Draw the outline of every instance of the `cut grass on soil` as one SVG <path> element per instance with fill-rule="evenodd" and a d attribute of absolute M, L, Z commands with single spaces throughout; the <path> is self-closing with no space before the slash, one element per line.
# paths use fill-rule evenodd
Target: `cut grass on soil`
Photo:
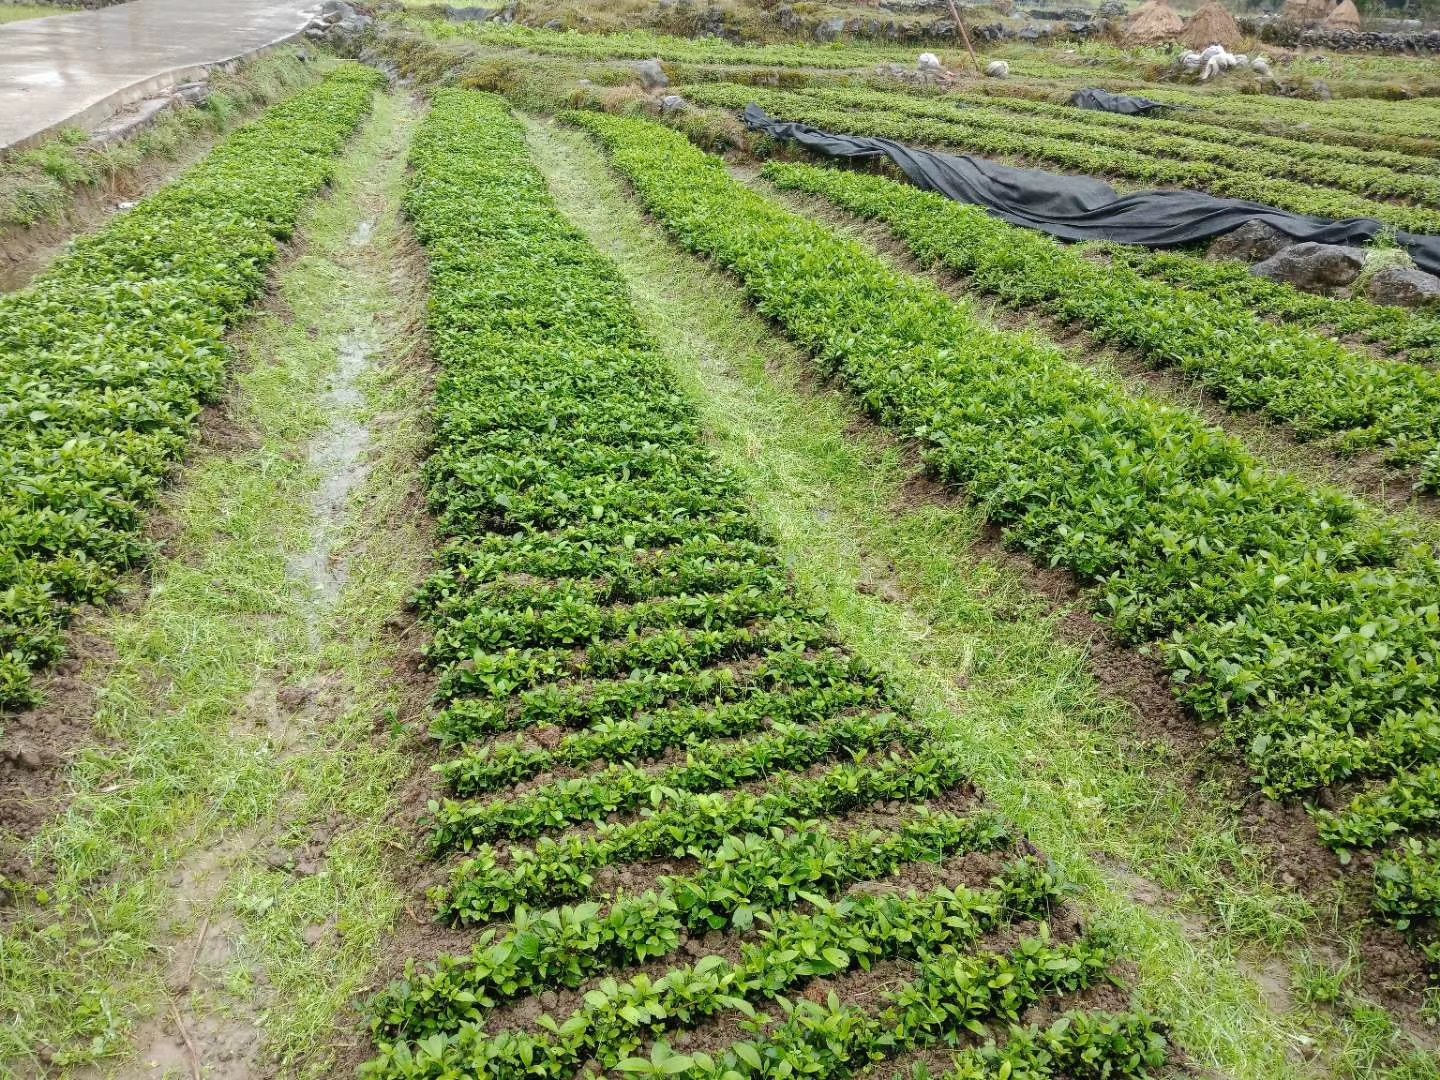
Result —
<path fill-rule="evenodd" d="M 1137 744 L 1124 708 L 1100 695 L 1080 650 L 1058 642 L 1053 624 L 1014 575 L 971 549 L 982 522 L 965 506 L 916 504 L 908 485 L 917 472 L 898 448 L 867 425 L 844 395 L 812 387 L 800 358 L 750 309 L 733 283 L 670 245 L 627 198 L 592 143 L 572 132 L 532 121 L 530 144 L 563 210 L 622 269 L 642 317 L 677 363 L 683 383 L 700 399 L 721 460 L 745 475 L 794 572 L 868 657 L 889 667 L 969 753 L 965 764 L 993 801 L 1087 889 L 1086 901 L 1119 930 L 1140 967 L 1139 999 L 1174 1022 L 1178 1041 L 1201 1062 L 1238 1077 L 1373 1076 L 1376 1068 L 1403 1067 L 1407 1041 L 1390 1020 L 1352 993 L 1346 942 L 1331 940 L 1322 917 L 1298 894 L 1269 880 L 1256 855 L 1240 841 L 1222 791 L 1187 786 L 1182 765 L 1159 747 Z M 1287 957 L 1311 980 L 1340 968 L 1332 1003 L 1319 1003 L 1287 969 Z"/>
<path fill-rule="evenodd" d="M 408 105 L 384 97 L 340 166 L 331 196 L 305 213 L 303 254 L 280 271 L 271 308 L 237 333 L 244 361 L 216 435 L 166 500 L 175 537 L 152 567 L 149 592 L 133 613 L 111 616 L 96 630 L 116 648 L 113 667 L 90 673 L 102 686 L 94 724 L 101 741 L 77 755 L 70 807 L 36 837 L 29 853 L 46 878 L 5 915 L 0 992 L 0 1076 L 113 1062 L 135 1052 L 184 1070 L 185 1052 L 170 1015 L 174 1008 L 198 1046 L 221 1040 L 253 1062 L 278 1056 L 293 1072 L 324 1076 L 339 1015 L 372 970 L 402 897 L 385 867 L 393 837 L 384 817 L 412 762 L 400 726 L 410 705 L 392 671 L 395 647 L 384 630 L 417 580 L 429 542 L 402 510 L 423 429 L 421 372 L 407 364 L 412 298 L 403 282 L 395 198 L 412 117 Z M 349 564 L 348 584 L 332 602 L 304 576 L 307 559 L 332 549 L 341 519 L 326 520 L 338 463 L 326 455 L 343 419 L 375 425 L 368 477 L 337 549 Z M 369 333 L 374 369 L 358 381 L 364 400 L 350 401 L 330 386 L 348 342 Z M 360 222 L 372 221 L 373 235 L 361 242 Z"/>

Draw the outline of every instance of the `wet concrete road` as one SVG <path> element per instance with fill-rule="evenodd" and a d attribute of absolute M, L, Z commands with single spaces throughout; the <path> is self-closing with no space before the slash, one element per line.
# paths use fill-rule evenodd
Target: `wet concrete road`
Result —
<path fill-rule="evenodd" d="M 96 122 L 124 104 L 196 77 L 205 66 L 246 55 L 291 38 L 303 29 L 317 0 L 135 0 L 115 6 L 0 26 L 0 149 L 25 142 L 66 123 L 81 125 Z"/>

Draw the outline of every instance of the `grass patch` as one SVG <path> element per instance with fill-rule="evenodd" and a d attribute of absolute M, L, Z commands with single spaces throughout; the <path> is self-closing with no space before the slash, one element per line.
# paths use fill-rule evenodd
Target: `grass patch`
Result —
<path fill-rule="evenodd" d="M 322 837 L 326 853 L 318 873 L 299 875 L 260 857 L 248 860 L 233 877 L 224 899 L 245 927 L 245 941 L 233 964 L 237 970 L 258 966 L 275 992 L 267 1007 L 266 1032 L 272 1051 L 292 1075 L 330 1076 L 338 1026 L 343 1031 L 353 995 L 365 988 L 404 901 L 392 866 L 413 872 L 413 854 L 405 843 L 409 821 L 389 822 L 394 797 L 415 764 L 400 727 L 414 708 L 396 671 L 396 647 L 387 628 L 422 578 L 434 545 L 425 520 L 415 512 L 420 462 L 429 445 L 427 369 L 415 361 L 423 309 L 418 290 L 405 276 L 405 232 L 398 205 L 413 114 L 410 104 L 391 96 L 378 101 L 375 122 L 337 181 L 335 199 L 318 209 L 307 233 L 309 251 L 280 287 L 292 317 L 276 353 L 311 342 L 334 358 L 359 337 L 373 352 L 373 365 L 360 379 L 361 398 L 351 418 L 366 423 L 374 433 L 367 458 L 368 474 L 353 496 L 351 514 L 333 540 L 349 574 L 344 589 L 317 629 L 318 654 L 326 678 L 344 685 L 343 705 L 309 751 L 287 761 L 290 795 L 274 822 L 273 847 L 303 859 L 303 851 Z M 369 240 L 356 243 L 362 227 Z"/>
<path fill-rule="evenodd" d="M 563 209 L 626 274 L 638 308 L 701 403 L 719 455 L 749 478 L 762 518 L 777 535 L 801 584 L 828 608 L 859 652 L 889 667 L 928 709 L 932 721 L 961 746 L 978 786 L 1086 889 L 1085 904 L 1121 934 L 1139 968 L 1138 1000 L 1173 1021 L 1178 1039 L 1202 1063 L 1237 1077 L 1368 1076 L 1375 1071 L 1331 1067 L 1354 1025 L 1335 1021 L 1330 1010 L 1290 1002 L 1286 958 L 1308 945 L 1329 950 L 1322 921 L 1301 896 L 1271 880 L 1260 858 L 1241 841 L 1223 791 L 1187 788 L 1179 766 L 1162 747 L 1138 743 L 1125 708 L 1099 694 L 1082 650 L 1064 644 L 1021 580 L 971 549 L 982 524 L 972 508 L 911 504 L 906 486 L 914 471 L 900 450 L 869 427 L 843 395 L 808 387 L 802 360 L 749 308 L 734 283 L 671 247 L 626 197 L 595 149 L 582 135 L 531 122 L 531 144 Z M 1403 1055 L 1401 1039 L 1384 1059 L 1391 1066 Z"/>

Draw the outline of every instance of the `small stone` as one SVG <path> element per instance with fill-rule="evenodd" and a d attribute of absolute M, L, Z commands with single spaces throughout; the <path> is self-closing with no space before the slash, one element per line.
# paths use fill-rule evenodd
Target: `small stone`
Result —
<path fill-rule="evenodd" d="M 662 113 L 669 115 L 683 111 L 688 108 L 688 103 L 682 96 L 674 94 L 664 95 L 660 103 Z"/>
<path fill-rule="evenodd" d="M 1254 219 L 1234 230 L 1218 237 L 1212 242 L 1208 254 L 1214 258 L 1232 258 L 1252 262 L 1268 259 L 1296 242 L 1284 233 L 1261 221 Z"/>
<path fill-rule="evenodd" d="M 1001 60 L 996 60 L 987 65 L 986 74 L 989 77 L 1002 79 L 1007 77 L 1010 73 L 1010 68 L 1008 62 Z"/>
<path fill-rule="evenodd" d="M 1388 267 L 1376 272 L 1365 284 L 1365 295 L 1371 302 L 1381 305 L 1415 308 L 1430 307 L 1440 305 L 1440 278 L 1412 267 Z"/>
<path fill-rule="evenodd" d="M 1304 242 L 1285 248 L 1269 258 L 1251 267 L 1251 273 L 1275 281 L 1291 285 L 1304 291 L 1320 293 L 1350 285 L 1358 278 L 1365 265 L 1366 253 L 1358 248 L 1309 242 Z"/>

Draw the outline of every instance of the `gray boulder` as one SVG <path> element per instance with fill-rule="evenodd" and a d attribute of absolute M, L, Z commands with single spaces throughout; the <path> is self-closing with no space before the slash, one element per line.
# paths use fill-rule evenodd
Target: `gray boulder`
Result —
<path fill-rule="evenodd" d="M 688 108 L 688 103 L 682 96 L 675 94 L 667 94 L 660 99 L 661 112 L 666 115 L 671 115 L 683 111 Z"/>
<path fill-rule="evenodd" d="M 669 81 L 662 64 L 658 58 L 652 58 L 635 63 L 632 67 L 639 77 L 644 88 L 647 92 L 667 88 Z"/>
<path fill-rule="evenodd" d="M 306 30 L 307 37 L 330 47 L 340 56 L 352 58 L 358 57 L 373 27 L 374 19 L 358 10 L 345 0 L 327 0 Z"/>
<path fill-rule="evenodd" d="M 1412 267 L 1397 267 L 1386 267 L 1374 273 L 1365 284 L 1364 292 L 1367 298 L 1375 304 L 1414 308 L 1429 307 L 1440 305 L 1440 278 Z"/>
<path fill-rule="evenodd" d="M 823 20 L 816 25 L 811 35 L 817 42 L 832 42 L 836 40 L 846 31 L 846 20 L 841 17 L 834 17 Z"/>
<path fill-rule="evenodd" d="M 1321 293 L 1348 286 L 1356 280 L 1364 268 L 1366 253 L 1361 249 L 1336 245 L 1305 242 L 1286 247 L 1271 257 L 1251 267 L 1252 274 L 1289 285 L 1304 291 Z"/>
<path fill-rule="evenodd" d="M 1208 250 L 1209 255 L 1214 258 L 1228 258 L 1254 262 L 1268 259 L 1283 249 L 1295 243 L 1292 238 L 1259 220 L 1248 222 L 1229 233 L 1224 234 L 1213 240 Z"/>

